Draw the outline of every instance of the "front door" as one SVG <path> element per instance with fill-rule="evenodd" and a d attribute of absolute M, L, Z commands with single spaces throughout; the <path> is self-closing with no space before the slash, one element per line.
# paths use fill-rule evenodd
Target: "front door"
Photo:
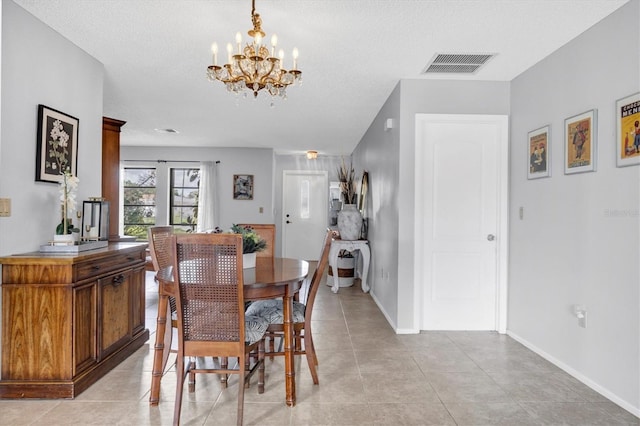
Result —
<path fill-rule="evenodd" d="M 506 243 L 506 232 L 502 233 L 499 218 L 506 195 L 501 193 L 501 153 L 508 135 L 507 116 L 464 115 L 458 116 L 421 114 L 416 117 L 416 160 L 418 165 L 416 176 L 417 218 L 423 217 L 418 241 L 422 243 L 420 258 L 416 258 L 418 281 L 422 287 L 422 330 L 497 330 L 499 308 L 499 262 L 498 247 L 501 240 Z"/>
<path fill-rule="evenodd" d="M 283 251 L 285 257 L 306 260 L 318 260 L 319 258 L 328 222 L 328 175 L 326 171 L 289 171 L 285 170 L 283 176 L 283 221 L 282 225 L 284 246 Z"/>

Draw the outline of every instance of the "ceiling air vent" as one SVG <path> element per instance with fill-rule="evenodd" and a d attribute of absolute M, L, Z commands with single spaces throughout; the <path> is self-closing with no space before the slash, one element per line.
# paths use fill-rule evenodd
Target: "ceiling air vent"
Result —
<path fill-rule="evenodd" d="M 444 54 L 440 53 L 435 55 L 424 69 L 423 74 L 444 73 L 451 73 L 472 74 L 476 72 L 491 59 L 496 55 L 492 54 Z"/>
<path fill-rule="evenodd" d="M 170 128 L 163 129 L 157 128 L 156 127 L 155 131 L 159 133 L 167 133 L 165 134 L 179 133 L 177 130 Z"/>

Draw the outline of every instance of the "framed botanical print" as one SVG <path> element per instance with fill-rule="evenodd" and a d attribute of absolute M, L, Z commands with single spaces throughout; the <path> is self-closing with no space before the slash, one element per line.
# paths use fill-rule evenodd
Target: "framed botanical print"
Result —
<path fill-rule="evenodd" d="M 77 176 L 77 165 L 78 133 L 79 119 L 43 105 L 38 105 L 38 119 L 36 165 L 36 181 L 40 181 L 58 183 L 62 181 L 64 172 L 68 169 L 72 176 Z"/>
<path fill-rule="evenodd" d="M 254 175 L 233 175 L 233 200 L 253 200 L 253 191 Z"/>
<path fill-rule="evenodd" d="M 616 101 L 616 125 L 617 129 L 616 150 L 616 163 L 617 167 L 621 167 L 640 164 L 640 93 L 637 93 Z"/>
<path fill-rule="evenodd" d="M 564 143 L 565 159 L 565 174 L 570 174 L 595 171 L 596 167 L 597 133 L 596 117 L 597 111 L 593 109 L 569 118 L 565 119 L 565 139 Z"/>
<path fill-rule="evenodd" d="M 550 169 L 549 144 L 550 140 L 549 133 L 550 126 L 548 125 L 532 131 L 528 133 L 528 154 L 527 158 L 528 164 L 528 170 L 527 175 L 528 179 L 535 179 L 550 176 Z"/>

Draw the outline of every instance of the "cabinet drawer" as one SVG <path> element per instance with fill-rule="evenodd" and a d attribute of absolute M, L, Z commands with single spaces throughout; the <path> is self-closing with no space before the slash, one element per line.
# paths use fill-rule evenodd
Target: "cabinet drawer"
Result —
<path fill-rule="evenodd" d="M 80 281 L 89 278 L 121 268 L 126 268 L 144 260 L 144 252 L 135 252 L 137 253 L 121 254 L 115 255 L 104 259 L 79 263 L 76 269 L 76 281 Z"/>

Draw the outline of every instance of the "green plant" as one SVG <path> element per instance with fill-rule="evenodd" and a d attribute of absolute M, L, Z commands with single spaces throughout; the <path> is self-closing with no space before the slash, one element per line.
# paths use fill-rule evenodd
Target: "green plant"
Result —
<path fill-rule="evenodd" d="M 242 226 L 233 224 L 231 230 L 234 233 L 242 235 L 243 243 L 243 253 L 252 253 L 261 251 L 265 249 L 267 245 L 265 240 L 260 237 L 251 227 L 247 226 Z"/>

